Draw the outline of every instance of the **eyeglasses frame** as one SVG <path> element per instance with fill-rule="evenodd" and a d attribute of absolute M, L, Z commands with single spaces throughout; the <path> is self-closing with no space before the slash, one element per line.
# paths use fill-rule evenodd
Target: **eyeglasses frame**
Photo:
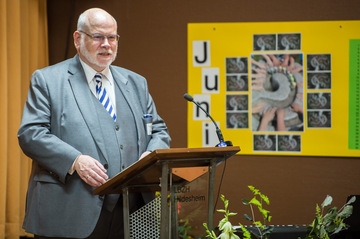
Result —
<path fill-rule="evenodd" d="M 94 34 L 90 34 L 84 31 L 80 30 L 78 30 L 78 32 L 83 33 L 87 35 L 89 37 L 94 41 L 99 42 L 104 42 L 105 38 L 110 42 L 116 42 L 114 41 L 118 42 L 120 37 L 121 36 L 117 34 L 113 34 L 106 36 L 98 33 Z M 110 37 L 115 37 L 115 39 L 113 40 L 110 39 Z M 99 37 L 101 39 L 99 39 L 95 37 Z"/>

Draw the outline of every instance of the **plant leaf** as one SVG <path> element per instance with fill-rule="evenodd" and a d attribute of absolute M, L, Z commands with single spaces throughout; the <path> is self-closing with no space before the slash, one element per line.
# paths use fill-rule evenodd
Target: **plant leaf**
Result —
<path fill-rule="evenodd" d="M 230 234 L 228 233 L 232 232 L 232 224 L 228 221 L 226 222 L 220 227 L 219 228 L 223 233 Z"/>
<path fill-rule="evenodd" d="M 243 238 L 246 239 L 251 239 L 251 235 L 249 231 L 240 223 L 239 224 L 243 233 Z"/>
<path fill-rule="evenodd" d="M 253 223 L 254 225 L 258 226 L 263 229 L 264 229 L 264 228 L 263 224 L 259 221 L 257 221 Z"/>
<path fill-rule="evenodd" d="M 328 209 L 326 214 L 323 218 L 324 222 L 329 222 L 333 221 L 336 217 L 338 213 L 338 211 L 337 207 L 333 207 Z"/>
<path fill-rule="evenodd" d="M 334 224 L 330 224 L 332 225 L 327 226 L 326 230 L 330 233 L 332 233 L 339 228 L 338 227 L 338 226 Z"/>
<path fill-rule="evenodd" d="M 259 210 L 262 214 L 265 219 L 268 218 L 269 212 L 268 210 L 262 208 L 258 208 Z"/>
<path fill-rule="evenodd" d="M 318 204 L 316 206 L 316 215 L 320 216 L 321 212 L 321 210 Z"/>
<path fill-rule="evenodd" d="M 218 227 L 219 229 L 223 227 L 224 224 L 228 221 L 227 218 L 223 218 L 223 219 L 219 221 Z"/>
<path fill-rule="evenodd" d="M 270 203 L 268 197 L 262 194 L 260 196 L 266 203 L 268 206 Z"/>
<path fill-rule="evenodd" d="M 356 196 L 351 197 L 350 199 L 346 204 L 348 205 L 354 203 L 356 200 Z"/>
<path fill-rule="evenodd" d="M 244 205 L 248 205 L 250 201 L 247 199 L 242 199 L 242 202 Z"/>
<path fill-rule="evenodd" d="M 322 226 L 320 229 L 320 238 L 326 238 L 327 234 L 328 235 L 326 231 Z"/>
<path fill-rule="evenodd" d="M 227 200 L 224 201 L 225 209 L 229 208 L 228 207 L 229 201 Z"/>
<path fill-rule="evenodd" d="M 346 205 L 343 209 L 338 215 L 338 217 L 343 218 L 343 219 L 347 218 L 352 214 L 353 210 L 353 206 L 351 205 Z"/>
<path fill-rule="evenodd" d="M 264 231 L 265 233 L 263 234 L 271 234 L 274 229 L 274 226 L 265 226 L 265 230 Z"/>
<path fill-rule="evenodd" d="M 335 234 L 341 231 L 344 227 L 344 223 L 341 223 L 338 228 L 334 231 L 334 235 Z"/>
<path fill-rule="evenodd" d="M 249 203 L 252 204 L 257 205 L 255 206 L 260 206 L 261 208 L 261 203 L 255 198 L 257 197 L 255 197 L 251 199 Z"/>
<path fill-rule="evenodd" d="M 254 195 L 258 195 L 259 194 L 259 190 L 252 186 L 248 186 L 248 188 L 252 191 Z"/>
<path fill-rule="evenodd" d="M 222 194 L 220 197 L 223 202 L 225 200 L 225 196 Z"/>
<path fill-rule="evenodd" d="M 253 220 L 248 214 L 244 214 L 245 219 L 250 220 L 248 221 L 253 221 Z"/>
<path fill-rule="evenodd" d="M 327 195 L 321 206 L 323 208 L 327 206 L 331 205 L 333 198 L 329 195 Z"/>

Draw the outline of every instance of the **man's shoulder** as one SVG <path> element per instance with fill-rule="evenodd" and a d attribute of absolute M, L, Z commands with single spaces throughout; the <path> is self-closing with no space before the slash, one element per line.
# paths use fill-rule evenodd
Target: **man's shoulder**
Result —
<path fill-rule="evenodd" d="M 122 67 L 112 65 L 111 64 L 110 69 L 113 75 L 114 79 L 119 80 L 126 84 L 129 82 L 132 84 L 136 85 L 140 84 L 141 85 L 147 84 L 146 78 L 139 74 L 133 71 Z"/>
<path fill-rule="evenodd" d="M 60 87 L 60 85 L 65 83 L 67 79 L 78 72 L 80 72 L 81 68 L 80 64 L 76 66 L 76 60 L 73 58 L 66 60 L 53 65 L 48 66 L 41 69 L 38 69 L 32 73 L 31 82 L 34 84 L 48 84 L 52 86 L 53 87 Z"/>
<path fill-rule="evenodd" d="M 133 71 L 122 67 L 111 65 L 110 68 L 111 70 L 121 74 L 124 76 L 130 76 L 138 78 L 144 78 L 143 76 Z"/>
<path fill-rule="evenodd" d="M 49 73 L 54 74 L 55 72 L 62 71 L 67 72 L 68 69 L 70 64 L 74 64 L 74 58 L 70 58 L 70 59 L 65 60 L 52 65 L 50 65 L 41 69 L 36 70 L 39 71 L 40 71 L 44 73 L 44 74 Z"/>

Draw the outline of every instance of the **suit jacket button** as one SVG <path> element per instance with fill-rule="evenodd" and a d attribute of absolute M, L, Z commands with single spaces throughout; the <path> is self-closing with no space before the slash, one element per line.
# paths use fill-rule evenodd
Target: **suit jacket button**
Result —
<path fill-rule="evenodd" d="M 120 149 L 123 149 L 125 147 L 122 145 L 120 145 Z"/>
<path fill-rule="evenodd" d="M 115 127 L 116 132 L 117 131 L 119 131 L 119 126 L 117 124 Z"/>
<path fill-rule="evenodd" d="M 107 169 L 108 169 L 108 164 L 104 164 L 104 168 Z"/>
<path fill-rule="evenodd" d="M 52 175 L 54 177 L 58 179 L 59 177 L 57 174 L 51 171 L 49 172 L 51 176 Z"/>
<path fill-rule="evenodd" d="M 122 165 L 122 169 L 125 169 L 125 165 Z"/>

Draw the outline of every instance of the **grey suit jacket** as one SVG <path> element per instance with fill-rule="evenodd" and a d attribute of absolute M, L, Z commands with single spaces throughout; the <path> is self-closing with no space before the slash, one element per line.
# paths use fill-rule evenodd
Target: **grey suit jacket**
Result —
<path fill-rule="evenodd" d="M 110 140 L 115 140 L 115 134 L 104 134 L 101 129 L 101 125 L 91 98 L 95 96 L 90 92 L 78 55 L 71 59 L 43 69 L 35 71 L 32 77 L 27 100 L 25 104 L 21 125 L 18 132 L 19 144 L 25 154 L 33 160 L 32 172 L 29 181 L 26 205 L 26 212 L 23 226 L 27 232 L 50 237 L 87 237 L 93 230 L 99 217 L 103 202 L 103 197 L 92 194 L 93 188 L 82 181 L 76 172 L 72 175 L 67 174 L 75 159 L 79 154 L 90 155 L 104 164 L 108 162 L 108 155 L 112 153 L 107 144 Z M 157 113 L 155 105 L 148 91 L 146 79 L 135 73 L 119 67 L 109 66 L 117 87 L 119 87 L 129 105 L 134 116 L 138 139 L 138 158 L 144 151 L 170 147 L 170 138 L 165 123 Z M 143 114 L 152 114 L 153 132 L 148 137 L 143 119 Z M 110 178 L 118 171 L 109 169 Z M 126 162 L 130 164 L 134 162 Z"/>

